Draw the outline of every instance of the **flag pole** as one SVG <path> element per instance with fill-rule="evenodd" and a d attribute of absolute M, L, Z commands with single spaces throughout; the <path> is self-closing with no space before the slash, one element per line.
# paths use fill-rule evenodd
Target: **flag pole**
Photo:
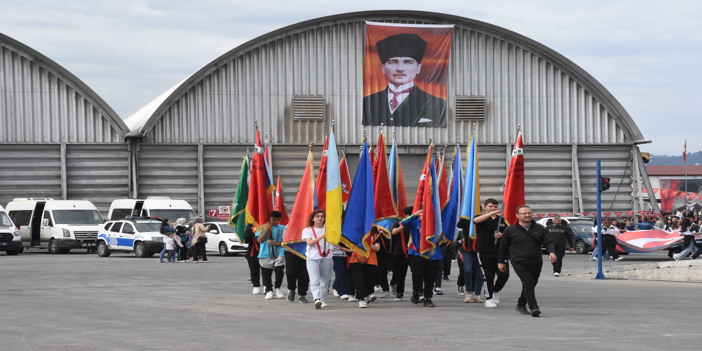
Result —
<path fill-rule="evenodd" d="M 685 174 L 685 191 L 687 194 L 688 188 L 688 173 L 687 168 L 686 153 L 686 138 L 685 141 L 683 155 L 684 164 Z M 687 206 L 687 198 L 686 201 L 685 206 Z"/>

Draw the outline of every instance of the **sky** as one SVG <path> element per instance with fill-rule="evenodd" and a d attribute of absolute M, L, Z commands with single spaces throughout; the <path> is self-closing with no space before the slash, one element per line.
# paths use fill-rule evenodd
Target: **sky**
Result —
<path fill-rule="evenodd" d="M 0 32 L 17 40 L 55 61 L 80 79 L 99 95 L 124 119 L 173 86 L 226 52 L 256 37 L 292 24 L 321 17 L 350 12 L 377 10 L 411 10 L 444 13 L 483 21 L 521 34 L 547 46 L 579 65 L 605 86 L 630 114 L 646 139 L 653 143 L 641 145 L 642 151 L 658 155 L 680 155 L 686 139 L 688 152 L 702 151 L 702 139 L 697 125 L 702 105 L 702 0 L 643 0 L 575 1 L 553 0 L 507 1 L 448 0 L 384 2 L 380 1 L 279 0 L 202 0 L 194 1 L 172 0 L 30 0 L 0 0 Z"/>

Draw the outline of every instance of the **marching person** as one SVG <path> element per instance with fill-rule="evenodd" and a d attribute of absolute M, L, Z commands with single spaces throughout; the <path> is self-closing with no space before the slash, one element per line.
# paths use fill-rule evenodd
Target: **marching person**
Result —
<path fill-rule="evenodd" d="M 618 253 L 616 249 L 617 243 L 616 236 L 620 234 L 618 227 L 616 227 L 611 219 L 606 219 L 602 224 L 602 235 L 603 247 L 602 254 L 604 258 L 605 249 L 612 258 L 613 261 L 619 261 L 623 259 Z"/>
<path fill-rule="evenodd" d="M 563 259 L 565 254 L 566 242 L 568 243 L 569 252 L 573 252 L 574 248 L 573 239 L 573 230 L 567 225 L 563 225 L 560 215 L 555 214 L 552 218 L 552 223 L 546 227 L 547 234 L 554 246 L 557 259 L 553 264 L 553 274 L 555 277 L 559 277 L 561 272 Z"/>
<path fill-rule="evenodd" d="M 253 224 L 247 224 L 245 228 L 244 241 L 248 245 L 246 253 L 246 259 L 248 264 L 250 280 L 252 284 L 253 288 L 252 292 L 254 295 L 262 293 L 260 286 L 261 278 L 261 268 L 258 257 L 259 253 L 259 244 L 255 237 L 255 233 Z"/>
<path fill-rule="evenodd" d="M 325 212 L 322 210 L 314 210 L 309 217 L 308 226 L 302 230 L 302 239 L 307 243 L 306 252 L 307 259 L 306 264 L 310 280 L 310 289 L 313 296 L 315 309 L 320 309 L 327 306 L 326 297 L 333 267 L 333 263 L 331 251 L 332 245 L 326 241 L 325 220 Z"/>
<path fill-rule="evenodd" d="M 262 274 L 262 280 L 265 290 L 265 299 L 270 300 L 274 298 L 281 299 L 285 297 L 280 288 L 283 280 L 285 260 L 283 247 L 281 245 L 284 234 L 285 226 L 279 224 L 282 217 L 282 213 L 278 211 L 271 211 L 269 217 L 269 222 L 259 227 L 255 235 L 257 240 L 260 245 L 258 258 Z M 275 271 L 275 285 L 273 285 L 272 276 Z"/>
<path fill-rule="evenodd" d="M 375 282 L 377 278 L 378 268 L 378 257 L 377 253 L 381 247 L 378 231 L 376 227 L 372 227 L 370 235 L 364 239 L 365 243 L 369 245 L 368 256 L 366 257 L 354 251 L 349 259 L 350 269 L 351 275 L 354 283 L 355 291 L 355 296 L 359 303 L 359 308 L 367 308 L 369 304 L 376 300 L 377 296 L 373 294 Z"/>
<path fill-rule="evenodd" d="M 409 263 L 412 274 L 412 278 L 413 292 L 410 301 L 414 304 L 420 303 L 420 295 L 423 291 L 423 307 L 436 307 L 432 300 L 434 283 L 443 261 L 441 250 L 437 246 L 433 251 L 429 257 L 422 256 L 419 251 L 421 239 L 421 220 L 422 210 L 419 210 L 403 220 L 398 228 L 393 229 L 393 231 L 407 228 L 410 232 L 410 241 L 408 244 Z"/>
<path fill-rule="evenodd" d="M 499 251 L 499 258 L 498 269 L 504 273 L 507 269 L 508 258 L 515 272 L 522 282 L 522 290 L 515 310 L 523 314 L 530 314 L 534 317 L 539 317 L 541 312 L 535 297 L 535 287 L 539 279 L 543 264 L 541 249 L 543 245 L 549 253 L 549 258 L 551 263 L 555 262 L 557 258 L 554 252 L 554 247 L 548 236 L 544 227 L 536 223 L 532 218 L 533 213 L 529 206 L 519 206 L 516 211 L 519 222 L 506 228 L 503 233 Z M 525 308 L 528 303 L 529 309 Z"/>
<path fill-rule="evenodd" d="M 410 238 L 410 231 L 401 227 L 399 223 L 397 223 L 393 226 L 392 233 L 392 240 L 393 255 L 391 263 L 392 276 L 391 285 L 394 289 L 395 296 L 394 301 L 401 301 L 404 297 L 406 275 L 409 265 L 408 245 Z M 413 207 L 406 207 L 403 211 L 405 216 L 411 216 Z"/>
<path fill-rule="evenodd" d="M 472 220 L 475 225 L 477 258 L 484 273 L 484 277 L 487 287 L 487 291 L 484 304 L 485 308 L 495 308 L 500 304 L 499 293 L 504 287 L 509 277 L 509 271 L 507 265 L 504 271 L 498 270 L 498 251 L 503 232 L 506 226 L 502 212 L 499 208 L 499 204 L 497 200 L 493 198 L 488 198 L 483 205 L 483 214 L 477 216 Z M 464 225 L 463 229 L 464 233 L 469 233 L 469 222 Z"/>

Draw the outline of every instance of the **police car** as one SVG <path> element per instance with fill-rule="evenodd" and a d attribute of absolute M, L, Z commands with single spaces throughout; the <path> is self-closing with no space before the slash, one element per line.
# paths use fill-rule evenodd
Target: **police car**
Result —
<path fill-rule="evenodd" d="M 157 252 L 162 250 L 164 236 L 160 232 L 161 221 L 156 219 L 131 217 L 131 219 L 115 220 L 109 221 L 99 230 L 97 240 L 97 252 L 100 257 L 108 257 L 113 251 L 124 252 L 128 252 L 133 251 L 137 257 L 143 258 L 152 256 Z"/>

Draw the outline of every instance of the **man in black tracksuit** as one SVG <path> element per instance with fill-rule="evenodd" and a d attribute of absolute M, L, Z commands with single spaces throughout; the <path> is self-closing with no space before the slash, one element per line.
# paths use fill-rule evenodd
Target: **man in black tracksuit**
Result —
<path fill-rule="evenodd" d="M 553 275 L 557 277 L 560 276 L 562 266 L 563 258 L 565 254 L 566 242 L 571 253 L 574 247 L 573 240 L 573 232 L 569 226 L 563 224 L 560 215 L 555 215 L 552 220 L 552 224 L 547 226 L 546 229 L 548 236 L 554 246 L 557 259 L 553 264 Z"/>
<path fill-rule="evenodd" d="M 498 251 L 502 234 L 506 226 L 504 219 L 497 200 L 490 198 L 483 203 L 483 214 L 476 216 L 473 220 L 475 227 L 477 240 L 476 245 L 477 256 L 479 263 L 483 270 L 487 286 L 487 290 L 485 302 L 485 307 L 490 308 L 494 308 L 498 306 L 499 302 L 499 293 L 505 285 L 509 277 L 509 272 L 506 268 L 504 271 L 498 271 Z M 464 225 L 463 229 L 464 234 L 469 232 L 469 226 Z M 481 287 L 476 287 L 477 293 L 480 294 Z"/>
<path fill-rule="evenodd" d="M 506 272 L 508 260 L 511 261 L 513 269 L 522 282 L 522 289 L 516 309 L 519 313 L 530 314 L 534 317 L 538 317 L 541 313 L 535 297 L 535 287 L 538 281 L 543 265 L 541 249 L 542 244 L 549 253 L 551 263 L 555 262 L 557 258 L 554 252 L 554 247 L 548 236 L 544 227 L 536 223 L 532 218 L 532 209 L 527 206 L 519 206 L 516 211 L 518 219 L 517 223 L 506 228 L 502 236 L 499 252 L 499 260 L 498 269 Z M 525 308 L 528 302 L 530 312 Z"/>

